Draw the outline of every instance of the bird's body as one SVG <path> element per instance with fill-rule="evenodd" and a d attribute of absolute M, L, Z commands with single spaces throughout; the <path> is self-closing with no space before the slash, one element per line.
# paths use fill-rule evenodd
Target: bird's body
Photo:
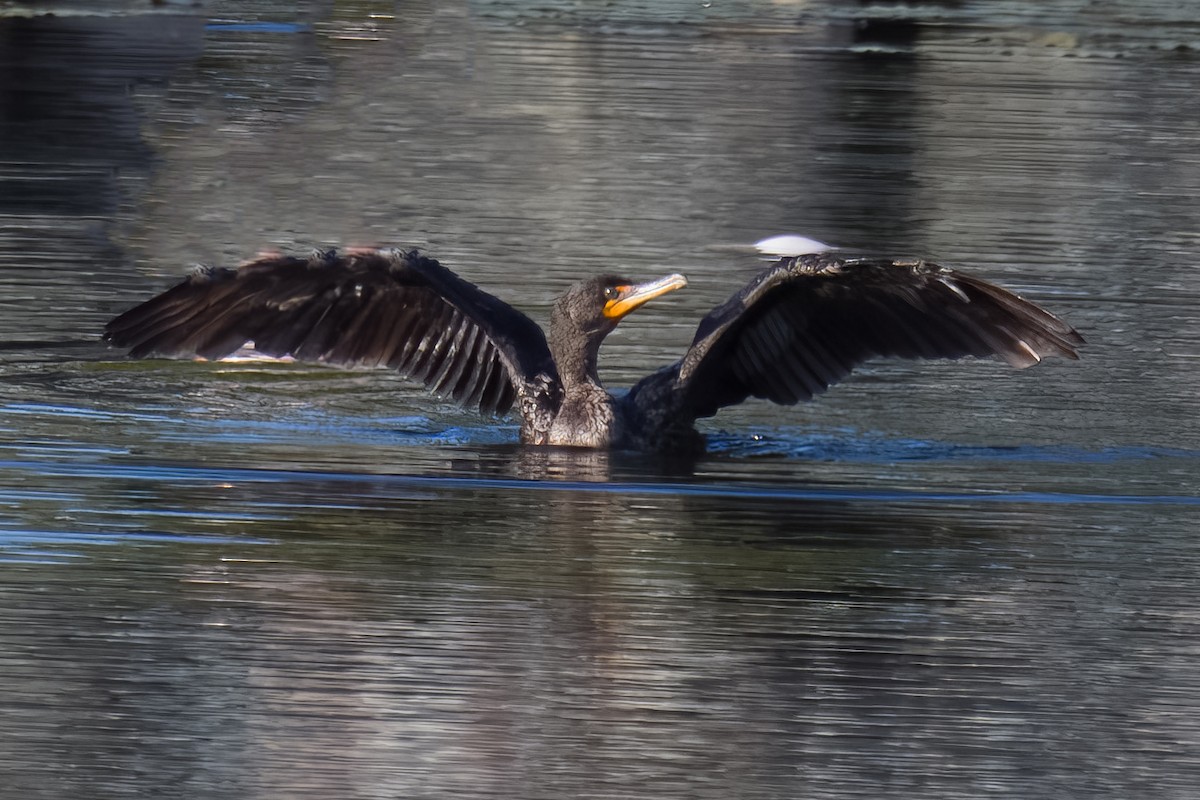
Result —
<path fill-rule="evenodd" d="M 870 357 L 937 358 L 998 356 L 1019 368 L 1052 354 L 1075 358 L 1082 338 L 1069 326 L 1036 305 L 983 280 L 925 262 L 837 258 L 827 253 L 780 259 L 702 319 L 691 346 L 680 360 L 645 377 L 620 397 L 609 393 L 598 380 L 597 361 L 600 343 L 624 316 L 651 299 L 687 285 L 679 274 L 641 285 L 610 275 L 579 282 L 556 301 L 547 335 L 528 317 L 416 251 L 356 250 L 315 254 L 312 258 L 266 257 L 232 269 L 207 269 L 110 321 L 104 336 L 113 344 L 130 348 L 132 356 L 223 358 L 250 342 L 261 353 L 329 364 L 393 368 L 469 408 L 500 416 L 515 408 L 521 419 L 521 441 L 528 444 L 674 451 L 704 448 L 694 422 L 753 396 L 788 405 L 815 397 Z"/>

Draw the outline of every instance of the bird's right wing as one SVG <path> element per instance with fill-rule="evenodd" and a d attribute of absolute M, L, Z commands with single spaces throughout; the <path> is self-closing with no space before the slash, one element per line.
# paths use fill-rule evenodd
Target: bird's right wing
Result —
<path fill-rule="evenodd" d="M 341 254 L 331 251 L 304 258 L 282 256 L 264 257 L 235 268 L 202 269 L 172 288 L 111 320 L 105 328 L 105 339 L 135 356 L 222 358 L 249 344 L 265 355 L 345 366 L 389 367 L 418 380 L 437 393 L 487 413 L 505 414 L 512 406 L 522 386 L 540 382 L 543 390 L 557 391 L 558 377 L 542 330 L 525 315 L 416 252 L 357 250 Z"/>
<path fill-rule="evenodd" d="M 845 260 L 826 254 L 781 259 L 703 319 L 688 352 L 677 367 L 674 390 L 681 412 L 702 418 L 753 396 L 788 405 L 811 398 L 846 377 L 858 365 L 872 357 L 947 358 L 998 356 L 1017 368 L 1027 367 L 1052 354 L 1077 359 L 1077 348 L 1084 340 L 1073 328 L 1036 305 L 987 281 L 930 263 L 869 259 Z"/>

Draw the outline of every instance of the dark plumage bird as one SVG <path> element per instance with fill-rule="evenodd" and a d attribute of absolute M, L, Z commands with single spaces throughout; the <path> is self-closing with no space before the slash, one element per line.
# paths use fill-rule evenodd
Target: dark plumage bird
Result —
<path fill-rule="evenodd" d="M 839 258 L 827 253 L 780 258 L 703 319 L 684 358 L 642 379 L 623 397 L 607 393 L 596 375 L 601 342 L 626 315 L 650 300 L 687 284 L 680 274 L 641 284 L 615 276 L 593 277 L 572 287 L 554 303 L 548 336 L 527 316 L 414 250 L 322 252 L 310 258 L 266 257 L 235 268 L 207 268 L 109 322 L 104 338 L 135 356 L 224 358 L 250 343 L 260 353 L 336 365 L 391 368 L 466 406 L 500 416 L 515 408 L 520 417 L 522 443 L 590 447 L 696 451 L 704 446 L 693 422 L 753 396 L 786 405 L 813 398 L 873 357 L 946 358 L 997 356 L 1019 369 L 1055 355 L 1074 359 L 1083 339 L 1074 329 L 1040 307 L 984 280 L 927 262 Z"/>

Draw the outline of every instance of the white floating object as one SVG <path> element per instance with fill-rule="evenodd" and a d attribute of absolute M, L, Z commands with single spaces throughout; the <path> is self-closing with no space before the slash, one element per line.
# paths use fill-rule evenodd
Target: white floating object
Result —
<path fill-rule="evenodd" d="M 290 355 L 278 356 L 273 356 L 257 350 L 253 341 L 246 343 L 236 351 L 217 360 L 223 363 L 293 363 L 296 359 Z"/>
<path fill-rule="evenodd" d="M 780 257 L 791 257 L 837 250 L 834 246 L 806 237 L 795 234 L 785 234 L 767 238 L 755 243 L 754 248 L 761 254 Z"/>

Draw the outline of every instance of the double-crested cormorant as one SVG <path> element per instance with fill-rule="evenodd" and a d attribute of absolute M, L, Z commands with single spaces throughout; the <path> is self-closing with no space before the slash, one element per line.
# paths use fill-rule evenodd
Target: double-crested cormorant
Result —
<path fill-rule="evenodd" d="M 306 258 L 272 255 L 232 268 L 204 268 L 172 288 L 110 321 L 104 338 L 138 356 L 222 358 L 250 343 L 259 354 L 339 365 L 392 368 L 467 407 L 501 416 L 515 407 L 521 418 L 521 442 L 585 447 L 696 451 L 704 446 L 693 422 L 753 396 L 788 405 L 815 397 L 871 357 L 934 358 L 997 356 L 1020 369 L 1054 354 L 1074 359 L 1083 339 L 1074 329 L 1038 306 L 984 280 L 927 262 L 841 258 L 825 253 L 780 258 L 703 319 L 684 358 L 642 379 L 621 397 L 606 392 L 597 375 L 598 347 L 624 316 L 650 300 L 687 284 L 680 274 L 641 284 L 615 276 L 593 277 L 574 286 L 554 302 L 548 337 L 525 315 L 414 250 L 325 251 Z"/>

